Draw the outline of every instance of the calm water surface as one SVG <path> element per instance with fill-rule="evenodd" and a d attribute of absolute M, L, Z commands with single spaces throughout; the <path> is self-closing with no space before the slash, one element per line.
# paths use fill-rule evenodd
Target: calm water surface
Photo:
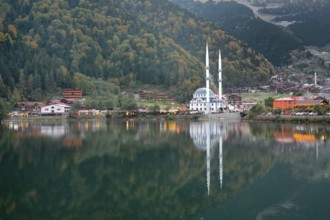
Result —
<path fill-rule="evenodd" d="M 149 121 L 88 121 L 59 124 L 43 124 L 23 122 L 15 122 L 4 125 L 0 130 L 0 220 L 11 219 L 178 219 L 219 219 L 223 220 L 246 219 L 284 219 L 315 220 L 330 219 L 330 125 L 314 125 L 230 122 L 212 122 L 151 120 Z"/>

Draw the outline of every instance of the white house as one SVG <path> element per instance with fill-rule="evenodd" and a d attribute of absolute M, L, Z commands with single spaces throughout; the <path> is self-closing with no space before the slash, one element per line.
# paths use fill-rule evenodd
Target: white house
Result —
<path fill-rule="evenodd" d="M 68 115 L 71 108 L 72 107 L 63 103 L 59 104 L 53 104 L 45 106 L 41 108 L 41 115 Z"/>

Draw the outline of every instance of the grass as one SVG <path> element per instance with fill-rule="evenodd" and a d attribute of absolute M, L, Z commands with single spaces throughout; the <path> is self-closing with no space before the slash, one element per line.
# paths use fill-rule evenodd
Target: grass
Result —
<path fill-rule="evenodd" d="M 162 103 L 154 102 L 142 101 L 138 101 L 137 103 L 138 107 L 151 107 L 155 105 L 157 105 L 161 108 L 159 109 L 174 108 L 181 108 L 185 106 L 183 104 L 173 103 Z"/>
<path fill-rule="evenodd" d="M 280 94 L 269 92 L 259 92 L 255 93 L 245 93 L 237 94 L 242 97 L 243 100 L 247 100 L 252 99 L 256 100 L 257 102 L 261 102 L 263 103 L 265 99 L 271 97 L 275 99 L 277 99 L 283 97 L 288 97 L 292 95 L 288 94 Z"/>

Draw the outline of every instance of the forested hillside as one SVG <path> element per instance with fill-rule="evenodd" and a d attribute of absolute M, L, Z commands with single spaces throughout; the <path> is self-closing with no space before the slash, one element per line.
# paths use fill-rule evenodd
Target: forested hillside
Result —
<path fill-rule="evenodd" d="M 330 32 L 329 28 L 330 22 L 330 2 L 326 0 L 318 0 L 312 1 L 299 0 L 295 1 L 284 1 L 282 7 L 272 8 L 266 8 L 261 10 L 261 12 L 276 16 L 274 20 L 277 21 L 284 21 L 293 22 L 288 27 L 293 33 L 303 41 L 304 45 L 310 45 L 322 47 L 330 43 Z"/>
<path fill-rule="evenodd" d="M 266 82 L 273 71 L 272 65 L 259 54 L 248 48 L 235 39 L 216 28 L 209 22 L 197 20 L 192 14 L 165 0 L 145 0 L 141 1 L 127 0 L 123 1 L 109 0 L 74 0 L 70 1 L 58 0 L 38 0 L 34 1 L 24 0 L 2 0 L 0 6 L 0 97 L 9 101 L 29 100 L 42 99 L 47 94 L 51 94 L 62 88 L 82 88 L 85 94 L 89 94 L 95 80 L 102 81 L 106 84 L 118 86 L 122 91 L 128 88 L 135 82 L 162 86 L 174 97 L 181 101 L 185 101 L 190 98 L 194 89 L 201 86 L 204 81 L 204 68 L 205 44 L 208 40 L 210 47 L 211 69 L 212 75 L 217 75 L 217 52 L 219 48 L 223 51 L 224 81 L 224 86 L 258 85 Z"/>
<path fill-rule="evenodd" d="M 259 18 L 254 16 L 252 10 L 243 5 L 239 4 L 234 1 L 222 2 L 215 2 L 211 1 L 204 3 L 191 0 L 174 0 L 176 3 L 194 13 L 199 17 L 205 18 L 213 22 L 226 32 L 241 40 L 262 54 L 275 65 L 279 66 L 284 65 L 290 62 L 290 53 L 294 50 L 303 49 L 302 41 L 300 40 L 287 30 L 284 28 L 275 25 L 262 20 Z"/>

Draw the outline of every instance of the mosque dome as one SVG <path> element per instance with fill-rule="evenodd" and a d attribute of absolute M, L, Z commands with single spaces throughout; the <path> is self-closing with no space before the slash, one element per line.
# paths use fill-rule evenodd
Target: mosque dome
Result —
<path fill-rule="evenodd" d="M 195 91 L 193 95 L 194 98 L 202 97 L 206 97 L 207 95 L 207 90 L 204 86 L 204 88 L 200 88 Z M 209 90 L 210 98 L 213 98 L 214 97 L 214 93 L 210 88 Z"/>

